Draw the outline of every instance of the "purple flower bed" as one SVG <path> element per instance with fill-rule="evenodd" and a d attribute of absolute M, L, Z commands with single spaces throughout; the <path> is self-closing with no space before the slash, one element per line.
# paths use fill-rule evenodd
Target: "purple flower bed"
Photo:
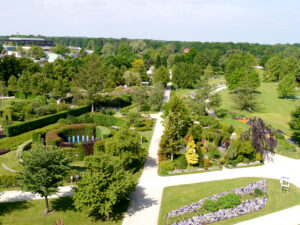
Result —
<path fill-rule="evenodd" d="M 174 210 L 168 213 L 167 216 L 168 218 L 171 217 L 177 216 L 182 214 L 195 211 L 201 208 L 205 200 L 209 199 L 215 201 L 217 201 L 220 197 L 225 195 L 229 193 L 234 193 L 238 195 L 242 195 L 254 193 L 254 189 L 257 188 L 261 189 L 262 191 L 267 192 L 267 182 L 266 180 L 262 180 L 257 182 L 256 182 L 240 188 L 237 188 L 233 190 L 220 193 L 207 197 L 195 203 L 190 204 L 181 208 Z M 221 211 L 223 210 L 219 210 L 218 212 Z"/>
<path fill-rule="evenodd" d="M 257 211 L 261 209 L 265 206 L 267 202 L 267 198 L 254 198 L 256 199 L 247 200 L 239 205 L 235 207 L 228 209 L 222 209 L 216 212 L 212 212 L 205 214 L 197 216 L 195 216 L 187 220 L 179 222 L 172 224 L 173 225 L 199 225 L 217 222 L 223 220 L 228 219 L 239 216 Z"/>

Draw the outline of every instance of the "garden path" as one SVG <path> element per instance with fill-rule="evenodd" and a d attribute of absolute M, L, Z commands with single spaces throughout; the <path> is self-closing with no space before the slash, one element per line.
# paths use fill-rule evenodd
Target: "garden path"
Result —
<path fill-rule="evenodd" d="M 1 192 L 0 199 L 0 203 L 7 202 L 13 202 L 31 200 L 44 199 L 44 197 L 43 197 L 38 194 L 34 194 L 30 192 L 25 192 L 17 190 L 12 190 L 14 191 L 7 191 Z M 62 197 L 71 196 L 73 192 L 73 186 L 71 185 L 72 186 L 67 186 L 59 187 L 59 188 L 58 192 L 54 195 L 49 196 L 48 198 L 53 198 Z"/>

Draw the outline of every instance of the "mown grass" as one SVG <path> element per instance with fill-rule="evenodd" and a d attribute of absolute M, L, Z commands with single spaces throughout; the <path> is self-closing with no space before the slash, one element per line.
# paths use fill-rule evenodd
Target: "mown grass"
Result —
<path fill-rule="evenodd" d="M 288 122 L 290 121 L 290 114 L 300 102 L 299 99 L 282 99 L 278 98 L 277 91 L 277 84 L 273 83 L 262 83 L 258 90 L 260 92 L 257 96 L 257 99 L 260 103 L 261 109 L 257 112 L 251 112 L 239 110 L 236 106 L 231 95 L 228 90 L 223 90 L 219 92 L 222 97 L 222 103 L 221 108 L 226 109 L 231 112 L 251 117 L 257 117 L 261 118 L 268 124 L 272 125 L 274 128 L 279 129 L 286 133 L 287 135 L 291 135 L 289 128 Z"/>
<path fill-rule="evenodd" d="M 100 220 L 96 221 L 91 218 L 87 217 L 85 213 L 76 211 L 74 207 L 72 198 L 68 197 L 52 199 L 50 201 L 50 208 L 53 210 L 49 213 L 44 215 L 45 204 L 45 200 L 38 200 L 17 202 L 7 203 L 0 203 L 0 224 L 7 225 L 33 225 L 31 224 L 48 225 L 55 224 L 55 220 L 59 221 L 59 218 L 62 218 L 64 224 L 79 225 L 87 224 L 90 225 L 119 225 L 122 223 L 122 219 L 123 215 L 126 210 L 128 205 L 128 201 L 122 202 L 119 206 L 117 214 L 116 212 L 116 217 L 109 221 L 102 221 Z"/>
<path fill-rule="evenodd" d="M 236 178 L 238 179 L 233 179 L 213 181 L 200 183 L 176 186 L 166 187 L 163 192 L 162 200 L 159 217 L 159 225 L 165 225 L 166 214 L 171 211 L 192 203 L 198 201 L 203 198 L 211 195 L 241 187 L 257 181 L 264 178 Z M 216 223 L 214 224 L 234 224 L 242 221 L 247 220 L 281 210 L 300 204 L 300 189 L 293 185 L 291 185 L 291 189 L 289 193 L 284 192 L 280 192 L 280 184 L 279 180 L 271 179 L 267 179 L 268 183 L 268 201 L 266 207 L 259 211 L 239 217 L 234 218 Z"/>

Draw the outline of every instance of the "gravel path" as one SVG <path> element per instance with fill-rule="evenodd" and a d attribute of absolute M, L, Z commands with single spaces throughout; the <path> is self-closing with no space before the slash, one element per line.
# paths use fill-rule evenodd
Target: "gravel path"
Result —
<path fill-rule="evenodd" d="M 20 191 L 14 190 L 16 191 L 7 191 L 1 192 L 0 199 L 0 203 L 5 202 L 11 202 L 22 201 L 31 200 L 44 199 L 44 197 L 42 197 L 38 194 L 34 194 L 30 192 L 26 192 Z M 47 197 L 49 198 L 64 197 L 72 195 L 73 191 L 73 186 L 62 186 L 64 187 L 59 187 L 58 193 L 57 193 L 54 195 Z"/>
<path fill-rule="evenodd" d="M 15 173 L 18 172 L 14 170 L 7 167 L 6 164 L 3 163 L 1 164 L 3 168 L 11 172 Z"/>

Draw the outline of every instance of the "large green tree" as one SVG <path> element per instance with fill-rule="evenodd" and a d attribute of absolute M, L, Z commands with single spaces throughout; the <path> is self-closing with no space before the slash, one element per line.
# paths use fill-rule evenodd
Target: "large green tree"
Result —
<path fill-rule="evenodd" d="M 169 73 L 168 69 L 164 66 L 160 66 L 154 73 L 153 81 L 154 83 L 161 82 L 162 82 L 162 83 L 165 87 L 169 81 Z"/>
<path fill-rule="evenodd" d="M 28 55 L 32 58 L 39 59 L 44 57 L 45 55 L 43 48 L 42 48 L 39 46 L 31 46 L 29 50 L 28 51 Z"/>
<path fill-rule="evenodd" d="M 84 100 L 86 104 L 91 104 L 92 106 L 91 110 L 94 111 L 94 103 L 96 99 L 97 95 L 101 94 L 104 88 L 104 84 L 105 72 L 104 68 L 100 60 L 99 56 L 93 54 L 89 55 L 88 55 L 83 66 L 80 69 L 78 75 L 77 73 L 73 80 L 75 86 L 73 94 Z"/>
<path fill-rule="evenodd" d="M 106 220 L 115 214 L 118 208 L 118 204 L 127 199 L 129 192 L 133 190 L 137 182 L 133 175 L 129 171 L 125 171 L 119 157 L 110 155 L 101 154 L 100 156 L 92 157 L 91 156 L 87 158 L 85 163 L 86 169 L 80 182 L 78 183 L 73 196 L 75 208 L 86 213 L 93 218 L 98 219 Z"/>
<path fill-rule="evenodd" d="M 279 82 L 277 90 L 278 94 L 280 98 L 285 98 L 294 96 L 296 93 L 296 88 L 298 85 L 296 81 L 296 77 L 295 77 L 294 73 L 290 73 L 286 75 L 279 81 Z"/>
<path fill-rule="evenodd" d="M 23 154 L 22 161 L 22 168 L 19 175 L 20 177 L 20 183 L 22 191 L 29 191 L 33 193 L 37 193 L 44 197 L 45 197 L 46 207 L 46 213 L 49 212 L 48 196 L 55 194 L 58 190 L 58 186 L 62 184 L 65 176 L 69 168 L 68 165 L 68 160 L 64 156 L 61 151 L 56 149 L 55 147 L 47 146 L 43 145 L 43 143 L 38 143 L 33 146 L 33 149 Z"/>
<path fill-rule="evenodd" d="M 164 87 L 161 82 L 158 82 L 154 84 L 149 94 L 149 104 L 154 111 L 159 111 L 163 103 L 164 93 Z"/>
<path fill-rule="evenodd" d="M 280 56 L 274 56 L 268 60 L 266 64 L 266 66 L 265 79 L 270 80 L 277 82 L 279 81 L 282 71 L 282 60 Z"/>
<path fill-rule="evenodd" d="M 291 121 L 289 123 L 290 128 L 292 132 L 292 136 L 293 140 L 295 140 L 299 145 L 300 143 L 300 106 L 298 106 L 291 114 Z"/>
<path fill-rule="evenodd" d="M 121 128 L 119 132 L 115 134 L 112 138 L 106 140 L 105 143 L 105 151 L 110 154 L 117 156 L 119 156 L 125 169 L 127 170 L 131 169 L 133 170 L 137 170 L 138 168 L 144 160 L 146 156 L 145 151 L 141 146 L 141 136 L 135 131 L 130 130 L 126 128 Z"/>

